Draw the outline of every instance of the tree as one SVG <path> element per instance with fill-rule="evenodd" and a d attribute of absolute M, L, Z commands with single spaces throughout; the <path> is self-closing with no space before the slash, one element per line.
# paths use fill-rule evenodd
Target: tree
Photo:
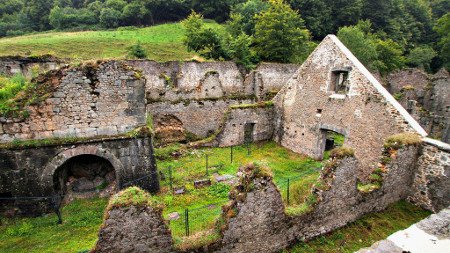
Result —
<path fill-rule="evenodd" d="M 323 0 L 291 0 L 290 3 L 293 9 L 300 11 L 302 17 L 305 21 L 305 24 L 307 28 L 312 34 L 315 39 L 320 40 L 324 38 L 328 34 L 333 32 L 333 26 L 332 21 L 333 19 L 331 15 L 332 11 L 331 7 Z"/>
<path fill-rule="evenodd" d="M 433 58 L 437 55 L 436 53 L 431 47 L 427 46 L 419 46 L 410 51 L 407 57 L 407 62 L 409 66 L 414 67 L 419 67 L 424 69 L 428 71 L 430 70 L 430 64 Z"/>
<path fill-rule="evenodd" d="M 111 8 L 117 11 L 122 12 L 124 8 L 127 4 L 127 2 L 123 0 L 108 0 L 105 2 L 105 6 L 109 8 Z"/>
<path fill-rule="evenodd" d="M 136 2 L 132 2 L 124 7 L 122 15 L 122 19 L 123 21 L 126 25 L 141 25 L 143 22 L 144 18 L 147 13 L 147 11 L 144 6 L 140 3 Z"/>
<path fill-rule="evenodd" d="M 102 27 L 109 28 L 115 28 L 119 26 L 120 19 L 121 13 L 118 11 L 112 8 L 103 8 L 100 15 L 100 23 Z"/>
<path fill-rule="evenodd" d="M 373 39 L 364 32 L 364 27 L 367 27 L 367 23 L 363 22 L 356 26 L 347 26 L 340 28 L 337 34 L 338 37 L 342 42 L 365 66 L 372 70 L 376 69 L 375 63 L 376 63 L 378 57 L 376 45 Z"/>
<path fill-rule="evenodd" d="M 26 6 L 25 13 L 27 17 L 27 26 L 31 27 L 34 30 L 47 30 L 51 28 L 49 21 L 49 17 L 50 11 L 53 5 L 53 0 L 28 0 Z"/>
<path fill-rule="evenodd" d="M 388 73 L 392 72 L 393 70 L 402 68 L 405 64 L 406 60 L 403 54 L 403 48 L 397 43 L 390 39 L 384 40 L 386 41 L 380 39 L 376 39 L 376 47 L 378 62 L 377 60 L 376 66 L 382 75 L 386 75 Z"/>
<path fill-rule="evenodd" d="M 0 4 L 0 17 L 1 17 L 6 14 L 13 14 L 18 12 L 22 10 L 23 6 L 23 2 L 19 0 L 3 0 Z"/>
<path fill-rule="evenodd" d="M 435 25 L 434 29 L 438 34 L 440 36 L 438 45 L 440 50 L 440 57 L 442 58 L 443 64 L 450 72 L 450 17 L 450 13 L 447 13 L 438 20 Z"/>
<path fill-rule="evenodd" d="M 229 17 L 230 12 L 232 6 L 239 2 L 243 2 L 243 0 L 192 0 L 191 8 L 197 12 L 201 13 L 204 17 L 215 20 L 218 22 L 222 22 L 226 21 Z"/>
<path fill-rule="evenodd" d="M 305 27 L 302 19 L 297 11 L 292 10 L 290 6 L 283 2 L 283 0 L 270 0 L 269 2 L 270 6 L 268 10 L 256 16 L 255 37 L 256 51 L 262 60 L 281 62 L 289 62 L 303 54 L 307 51 L 307 43 L 310 37 L 309 32 Z"/>
<path fill-rule="evenodd" d="M 235 5 L 236 6 L 232 9 L 231 18 L 228 24 L 235 27 L 235 30 L 239 25 L 239 30 L 238 35 L 242 31 L 248 35 L 254 35 L 255 31 L 255 15 L 262 12 L 266 11 L 269 7 L 268 3 L 262 0 L 249 0 L 249 1 Z"/>
<path fill-rule="evenodd" d="M 185 19 L 182 23 L 186 31 L 184 41 L 184 43 L 187 47 L 188 51 L 194 51 L 199 53 L 200 55 L 209 59 L 219 60 L 221 59 L 226 60 L 230 59 L 229 53 L 223 39 L 226 35 L 223 31 L 211 28 L 206 28 L 204 25 L 203 16 L 194 12 L 192 12 L 187 19 Z"/>
<path fill-rule="evenodd" d="M 337 31 L 340 27 L 345 26 L 353 25 L 357 24 L 361 17 L 363 4 L 363 0 L 325 0 L 326 5 L 331 7 L 331 14 L 332 16 L 330 20 L 332 23 L 332 30 L 333 32 Z"/>

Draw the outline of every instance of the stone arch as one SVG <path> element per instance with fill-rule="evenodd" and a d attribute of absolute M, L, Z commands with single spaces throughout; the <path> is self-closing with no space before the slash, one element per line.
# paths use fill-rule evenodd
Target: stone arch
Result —
<path fill-rule="evenodd" d="M 48 163 L 43 171 L 42 175 L 40 179 L 42 185 L 44 189 L 44 192 L 48 194 L 54 192 L 54 175 L 57 170 L 67 162 L 71 159 L 79 156 L 86 155 L 90 155 L 98 157 L 103 159 L 109 162 L 112 166 L 115 172 L 116 177 L 116 181 L 118 188 L 120 188 L 121 182 L 120 174 L 122 176 L 123 166 L 119 159 L 109 152 L 107 150 L 99 148 L 95 146 L 82 146 L 65 150 L 61 152 L 57 155 Z"/>

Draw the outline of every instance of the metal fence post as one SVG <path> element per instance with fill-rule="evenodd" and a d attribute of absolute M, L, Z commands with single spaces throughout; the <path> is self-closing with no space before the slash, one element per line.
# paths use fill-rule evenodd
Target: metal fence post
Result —
<path fill-rule="evenodd" d="M 206 175 L 209 176 L 208 167 L 209 167 L 208 163 L 208 159 L 209 155 L 207 153 L 206 156 Z"/>
<path fill-rule="evenodd" d="M 173 182 L 172 171 L 172 167 L 170 166 L 168 167 L 169 171 L 169 179 L 170 189 L 173 195 Z"/>
<path fill-rule="evenodd" d="M 62 224 L 62 215 L 60 210 L 61 200 L 61 196 L 57 194 L 53 194 L 50 200 L 53 211 L 55 212 L 58 218 L 58 224 Z"/>
<path fill-rule="evenodd" d="M 231 165 L 233 162 L 233 146 L 230 146 L 230 155 Z"/>
<path fill-rule="evenodd" d="M 189 211 L 187 208 L 185 211 L 185 232 L 186 236 L 189 236 Z"/>
<path fill-rule="evenodd" d="M 290 202 L 290 180 L 288 177 L 287 182 L 287 203 L 289 206 Z"/>

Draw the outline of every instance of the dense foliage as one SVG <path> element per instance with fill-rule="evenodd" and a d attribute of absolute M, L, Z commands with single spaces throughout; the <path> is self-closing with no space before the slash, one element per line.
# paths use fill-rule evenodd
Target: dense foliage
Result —
<path fill-rule="evenodd" d="M 187 18 L 193 10 L 206 19 L 214 19 L 220 23 L 228 22 L 227 31 L 219 31 L 212 29 L 203 29 L 203 36 L 212 36 L 216 47 L 220 48 L 220 43 L 225 43 L 227 47 L 234 47 L 209 58 L 234 59 L 239 52 L 247 54 L 236 58 L 249 58 L 243 61 L 255 61 L 256 56 L 263 60 L 298 62 L 303 58 L 304 53 L 311 49 L 310 39 L 318 41 L 324 38 L 327 34 L 340 32 L 340 37 L 347 36 L 360 39 L 353 44 L 369 42 L 366 62 L 370 61 L 371 67 L 382 72 L 388 72 L 403 65 L 416 66 L 435 71 L 442 66 L 449 67 L 449 22 L 450 0 L 283 0 L 109 0 L 2 0 L 0 4 L 0 36 L 13 36 L 36 31 L 57 30 L 109 29 L 121 26 L 144 26 L 159 23 L 177 21 Z M 370 31 L 357 31 L 361 21 L 370 21 Z M 286 57 L 286 51 L 293 51 L 294 56 Z M 296 36 L 300 37 L 297 41 L 288 39 Z M 284 8 L 273 7 L 276 2 Z M 284 33 L 278 38 L 278 32 Z M 392 57 L 389 61 L 384 60 Z"/>

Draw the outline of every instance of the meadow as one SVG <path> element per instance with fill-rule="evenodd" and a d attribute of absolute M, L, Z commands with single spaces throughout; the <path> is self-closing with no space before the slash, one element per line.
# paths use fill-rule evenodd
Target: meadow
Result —
<path fill-rule="evenodd" d="M 184 29 L 180 23 L 171 23 L 154 26 L 141 28 L 133 27 L 124 27 L 113 30 L 70 32 L 51 32 L 39 33 L 15 37 L 9 37 L 0 39 L 0 56 L 22 55 L 23 56 L 36 56 L 49 54 L 61 58 L 68 58 L 73 62 L 77 62 L 86 60 L 109 59 L 121 59 L 130 58 L 128 55 L 128 48 L 136 43 L 140 42 L 147 52 L 147 58 L 151 60 L 160 61 L 169 61 L 190 60 L 194 58 L 198 58 L 194 53 L 188 52 L 186 48 L 183 44 Z M 206 25 L 211 27 L 220 25 L 209 20 Z"/>

